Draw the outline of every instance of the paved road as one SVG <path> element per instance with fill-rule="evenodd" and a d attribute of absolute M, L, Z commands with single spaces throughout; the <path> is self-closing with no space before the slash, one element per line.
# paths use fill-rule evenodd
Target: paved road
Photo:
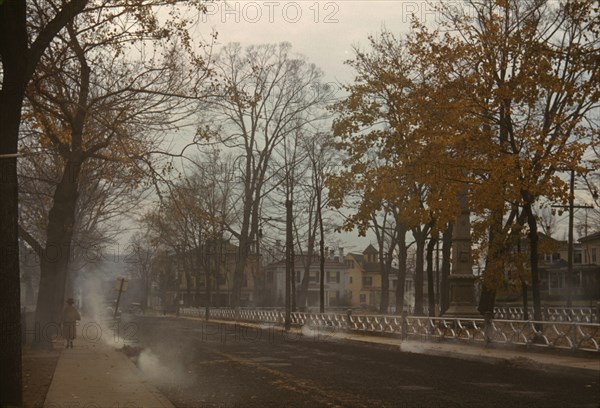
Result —
<path fill-rule="evenodd" d="M 600 379 L 541 372 L 508 365 L 494 365 L 409 353 L 339 341 L 328 333 L 286 334 L 268 328 L 262 331 L 246 327 L 202 322 L 188 319 L 157 318 L 143 317 L 136 322 L 139 326 L 127 328 L 128 337 L 138 337 L 144 350 L 138 358 L 138 365 L 152 383 L 156 386 L 178 407 L 432 407 L 586 407 L 600 407 Z"/>

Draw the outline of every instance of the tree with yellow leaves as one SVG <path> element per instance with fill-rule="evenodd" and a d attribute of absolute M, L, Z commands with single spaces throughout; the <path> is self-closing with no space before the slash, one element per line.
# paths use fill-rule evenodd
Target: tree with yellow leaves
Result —
<path fill-rule="evenodd" d="M 534 208 L 541 197 L 554 202 L 567 200 L 566 186 L 559 173 L 567 169 L 583 172 L 582 157 L 598 130 L 591 114 L 599 107 L 600 85 L 597 58 L 600 42 L 599 33 L 598 4 L 591 1 L 569 1 L 560 4 L 546 1 L 491 1 L 467 2 L 466 9 L 440 8 L 447 18 L 438 31 L 431 31 L 417 23 L 413 42 L 416 55 L 438 69 L 435 75 L 443 83 L 445 77 L 448 83 L 459 81 L 464 84 L 454 104 L 460 106 L 461 120 L 457 121 L 447 114 L 443 120 L 454 124 L 468 136 L 463 160 L 471 178 L 471 207 L 481 216 L 482 224 L 489 234 L 487 241 L 487 262 L 480 311 L 491 311 L 493 307 L 493 290 L 504 274 L 503 260 L 522 230 L 526 229 L 529 239 L 528 247 L 535 320 L 541 320 L 538 266 L 538 223 Z M 441 59 L 453 61 L 453 70 L 437 62 Z M 465 120 L 472 123 L 465 128 Z"/>
<path fill-rule="evenodd" d="M 358 72 L 355 82 L 345 88 L 350 95 L 332 108 L 339 116 L 334 123 L 334 132 L 340 139 L 338 147 L 346 153 L 345 166 L 329 183 L 332 205 L 341 206 L 350 192 L 360 192 L 356 213 L 348 219 L 348 227 L 356 225 L 364 233 L 375 212 L 382 211 L 395 213 L 397 225 L 411 230 L 416 242 L 415 301 L 415 313 L 421 314 L 423 310 L 424 254 L 426 242 L 431 232 L 439 231 L 456 216 L 458 191 L 463 173 L 455 163 L 454 147 L 450 143 L 458 136 L 454 130 L 434 118 L 437 111 L 430 103 L 432 89 L 436 86 L 427 66 L 419 62 L 411 53 L 410 44 L 384 31 L 377 37 L 370 37 L 370 52 L 356 51 L 356 58 L 348 63 Z M 429 295 L 433 300 L 433 291 Z"/>
<path fill-rule="evenodd" d="M 560 4 L 543 1 L 489 1 L 469 2 L 464 10 L 439 5 L 446 18 L 439 28 L 432 30 L 415 20 L 412 32 L 405 42 L 386 34 L 371 43 L 373 55 L 358 52 L 354 64 L 359 72 L 355 84 L 349 87 L 350 96 L 334 108 L 341 114 L 334 127 L 346 154 L 350 186 L 364 185 L 391 197 L 412 210 L 409 218 L 418 226 L 452 220 L 457 213 L 457 193 L 468 185 L 470 207 L 478 216 L 478 224 L 474 231 L 486 256 L 484 287 L 480 311 L 489 311 L 493 306 L 493 289 L 503 282 L 507 264 L 518 265 L 521 258 L 510 255 L 524 229 L 529 237 L 529 265 L 534 303 L 534 319 L 541 319 L 539 291 L 537 220 L 533 209 L 540 198 L 556 201 L 566 199 L 566 187 L 559 173 L 565 169 L 582 170 L 582 156 L 599 131 L 590 114 L 598 108 L 599 80 L 597 59 L 599 39 L 598 6 L 591 1 L 570 1 Z M 372 177 L 368 161 L 373 152 L 378 160 L 388 160 L 387 171 L 396 177 Z"/>

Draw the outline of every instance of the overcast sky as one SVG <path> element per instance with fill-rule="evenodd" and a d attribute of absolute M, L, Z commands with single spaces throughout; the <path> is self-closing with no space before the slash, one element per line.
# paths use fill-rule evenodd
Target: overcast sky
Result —
<path fill-rule="evenodd" d="M 360 0 L 321 1 L 309 0 L 287 1 L 270 1 L 239 1 L 217 2 L 208 5 L 207 13 L 197 27 L 197 35 L 206 38 L 212 29 L 218 32 L 217 42 L 221 45 L 236 42 L 246 45 L 268 43 L 291 42 L 293 52 L 301 54 L 324 71 L 327 82 L 348 83 L 354 79 L 354 71 L 343 62 L 353 57 L 353 46 L 365 47 L 368 42 L 368 36 L 380 32 L 384 27 L 396 34 L 408 32 L 412 13 L 430 23 L 435 23 L 437 17 L 429 4 L 425 1 L 374 1 Z M 358 238 L 356 231 L 335 238 L 341 239 L 346 247 L 346 252 L 361 252 L 374 239 L 366 238 Z"/>
<path fill-rule="evenodd" d="M 204 35 L 212 29 L 218 31 L 218 43 L 238 42 L 245 44 L 275 43 L 285 41 L 292 43 L 294 51 L 304 55 L 324 71 L 328 81 L 350 81 L 353 77 L 352 70 L 342 63 L 353 56 L 352 47 L 356 45 L 366 45 L 368 35 L 378 33 L 384 26 L 393 33 L 407 32 L 412 13 L 429 22 L 435 22 L 437 17 L 431 6 L 425 1 L 414 1 L 390 0 L 386 1 L 348 0 L 329 1 L 300 0 L 296 1 L 229 1 L 209 4 L 207 12 L 197 29 Z"/>

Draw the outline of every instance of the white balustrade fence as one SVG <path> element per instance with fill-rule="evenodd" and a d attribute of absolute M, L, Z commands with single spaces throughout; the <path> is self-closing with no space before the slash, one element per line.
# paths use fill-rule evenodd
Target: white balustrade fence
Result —
<path fill-rule="evenodd" d="M 398 316 L 330 313 L 305 313 L 297 312 L 291 314 L 291 324 L 297 326 L 306 326 L 312 328 L 323 327 L 333 331 L 338 330 L 397 336 L 404 339 L 419 340 L 446 340 L 470 343 L 492 343 L 523 346 L 600 352 L 600 324 L 572 321 L 555 320 L 551 321 L 499 320 L 443 318 L 439 317 Z M 279 310 L 266 310 L 244 309 L 235 310 L 219 308 L 210 310 L 210 319 L 283 325 L 285 321 L 285 313 Z M 205 318 L 205 309 L 185 308 L 180 313 L 185 316 Z"/>
<path fill-rule="evenodd" d="M 562 322 L 571 322 L 594 323 L 598 323 L 598 312 L 597 308 L 587 307 L 573 307 L 569 308 L 565 307 L 543 307 L 542 310 L 543 320 L 547 321 Z M 525 313 L 523 307 L 507 306 L 499 306 L 494 309 L 495 314 L 494 318 L 497 320 L 524 320 Z M 533 317 L 533 308 L 528 308 L 528 315 Z"/>

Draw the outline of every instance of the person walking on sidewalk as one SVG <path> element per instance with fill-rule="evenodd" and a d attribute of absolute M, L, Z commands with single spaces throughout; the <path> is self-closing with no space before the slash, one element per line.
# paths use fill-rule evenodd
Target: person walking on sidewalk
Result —
<path fill-rule="evenodd" d="M 73 305 L 75 301 L 71 298 L 66 300 L 67 305 L 64 308 L 62 316 L 62 328 L 63 336 L 66 341 L 66 348 L 73 348 L 73 340 L 76 336 L 76 321 L 81 320 L 81 317 L 77 309 Z"/>

